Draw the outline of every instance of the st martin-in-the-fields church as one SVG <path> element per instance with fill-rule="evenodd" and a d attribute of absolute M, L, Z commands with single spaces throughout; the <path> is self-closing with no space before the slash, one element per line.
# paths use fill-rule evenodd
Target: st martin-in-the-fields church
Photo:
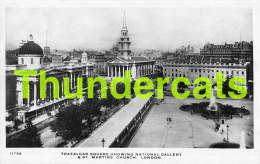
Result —
<path fill-rule="evenodd" d="M 140 57 L 132 56 L 131 53 L 130 45 L 131 43 L 130 39 L 128 35 L 128 30 L 126 24 L 126 17 L 124 12 L 123 25 L 123 26 L 121 30 L 121 35 L 118 42 L 118 48 L 119 54 L 116 59 L 110 62 L 108 62 L 108 68 L 107 73 L 108 71 L 108 77 L 112 79 L 114 77 L 124 77 L 125 73 L 126 70 L 132 71 L 131 72 L 132 79 L 135 79 L 139 77 L 146 76 L 150 75 L 154 73 L 155 61 L 149 60 L 148 59 L 144 57 Z"/>

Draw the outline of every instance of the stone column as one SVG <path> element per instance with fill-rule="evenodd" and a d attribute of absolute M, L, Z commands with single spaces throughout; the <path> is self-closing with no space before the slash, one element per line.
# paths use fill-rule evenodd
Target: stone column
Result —
<path fill-rule="evenodd" d="M 23 102 L 22 89 L 22 85 L 21 81 L 17 79 L 17 84 L 16 88 L 17 96 L 17 103 L 19 106 L 23 106 Z"/>
<path fill-rule="evenodd" d="M 113 66 L 110 66 L 110 77 L 113 77 Z"/>
<path fill-rule="evenodd" d="M 110 76 L 110 66 L 108 64 L 107 72 L 109 78 Z"/>
<path fill-rule="evenodd" d="M 139 76 L 142 76 L 142 63 L 139 67 L 139 72 L 140 72 Z"/>
<path fill-rule="evenodd" d="M 118 75 L 118 68 L 117 70 L 118 66 L 115 66 L 115 77 L 119 76 Z"/>
<path fill-rule="evenodd" d="M 142 65 L 140 65 L 138 66 L 139 70 L 138 73 L 140 78 L 142 75 Z"/>
<path fill-rule="evenodd" d="M 131 70 L 132 78 L 134 78 L 135 80 L 136 76 L 136 64 L 133 64 Z"/>
<path fill-rule="evenodd" d="M 123 66 L 123 78 L 125 75 L 125 66 Z"/>
<path fill-rule="evenodd" d="M 75 72 L 74 75 L 74 90 L 76 88 L 77 84 L 77 79 L 76 81 L 77 77 L 77 72 Z"/>
<path fill-rule="evenodd" d="M 146 75 L 146 64 L 144 64 L 144 75 Z"/>
<path fill-rule="evenodd" d="M 129 71 L 130 71 L 129 66 L 126 66 L 126 70 Z"/>
<path fill-rule="evenodd" d="M 74 84 L 72 82 L 73 78 L 72 71 L 70 74 L 70 88 L 72 89 L 73 88 L 72 84 Z"/>
<path fill-rule="evenodd" d="M 139 65 L 137 63 L 136 68 L 136 75 L 138 78 L 139 74 Z"/>
<path fill-rule="evenodd" d="M 121 66 L 118 66 L 119 71 L 118 72 L 120 78 L 121 76 Z"/>
<path fill-rule="evenodd" d="M 114 66 L 111 66 L 111 77 L 114 77 Z"/>
<path fill-rule="evenodd" d="M 27 101 L 27 105 L 29 108 L 30 104 L 29 106 L 30 102 L 30 94 L 31 96 L 30 89 L 30 80 L 29 82 L 29 95 Z"/>
<path fill-rule="evenodd" d="M 63 95 L 64 90 L 64 85 L 63 87 L 64 83 L 63 85 L 63 80 L 61 80 L 61 96 L 59 97 L 65 97 L 63 96 L 64 94 Z"/>
<path fill-rule="evenodd" d="M 144 63 L 143 68 L 143 75 L 147 74 L 146 73 L 146 68 Z"/>
<path fill-rule="evenodd" d="M 146 75 L 146 64 L 144 64 L 144 75 Z"/>
<path fill-rule="evenodd" d="M 49 85 L 49 95 L 51 101 L 52 99 L 52 87 L 50 83 Z"/>
<path fill-rule="evenodd" d="M 34 86 L 34 106 L 38 105 L 37 104 L 37 92 L 36 81 L 33 82 Z"/>

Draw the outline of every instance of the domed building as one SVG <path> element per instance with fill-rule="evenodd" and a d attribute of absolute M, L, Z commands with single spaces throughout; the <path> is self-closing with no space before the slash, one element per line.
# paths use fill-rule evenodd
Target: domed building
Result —
<path fill-rule="evenodd" d="M 18 57 L 18 64 L 20 65 L 24 65 L 29 69 L 37 69 L 42 67 L 43 61 L 43 51 L 41 47 L 33 41 L 33 37 L 34 36 L 30 35 L 30 38 L 28 42 L 23 45 L 19 48 Z"/>
<path fill-rule="evenodd" d="M 50 117 L 50 115 L 54 115 L 58 112 L 58 108 L 60 108 L 79 100 L 72 100 L 65 97 L 64 88 L 64 83 L 63 81 L 65 77 L 70 79 L 69 80 L 70 85 L 69 89 L 72 93 L 76 92 L 77 86 L 77 78 L 79 77 L 86 78 L 94 75 L 94 64 L 84 61 L 84 63 L 78 62 L 69 61 L 63 62 L 61 56 L 56 54 L 52 54 L 52 61 L 46 61 L 46 59 L 50 59 L 44 54 L 43 48 L 33 41 L 33 37 L 31 34 L 29 40 L 25 43 L 17 50 L 17 54 L 18 64 L 12 65 L 7 65 L 6 73 L 7 81 L 6 90 L 7 118 L 11 115 L 10 120 L 14 121 L 17 119 L 24 122 L 28 119 L 33 119 L 40 116 L 45 115 L 44 118 Z M 29 84 L 28 89 L 28 97 L 24 98 L 23 95 L 23 74 L 14 74 L 15 70 L 37 70 L 37 75 L 30 75 L 28 81 Z M 42 83 L 45 88 L 43 91 L 40 90 L 41 83 L 40 80 L 40 70 L 44 70 L 46 73 L 46 81 Z M 41 92 L 44 92 L 46 94 L 45 98 L 41 98 Z M 81 85 L 84 90 L 87 86 L 87 82 Z M 48 77 L 55 78 L 55 82 L 50 80 L 49 82 Z M 55 95 L 55 87 L 58 88 L 58 95 L 56 91 L 56 97 Z M 85 60 L 88 54 L 84 54 L 85 58 Z"/>

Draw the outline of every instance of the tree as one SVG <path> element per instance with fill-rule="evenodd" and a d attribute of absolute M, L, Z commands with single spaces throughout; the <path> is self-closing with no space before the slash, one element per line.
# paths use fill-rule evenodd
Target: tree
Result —
<path fill-rule="evenodd" d="M 32 124 L 31 120 L 27 120 L 26 123 L 26 128 L 22 133 L 21 135 L 13 139 L 7 141 L 7 147 L 41 147 L 42 145 L 40 137 L 38 133 L 38 131 L 36 127 Z"/>
<path fill-rule="evenodd" d="M 56 131 L 56 135 L 61 136 L 64 140 L 69 141 L 73 140 L 77 140 L 81 137 L 82 123 L 82 117 L 80 109 L 81 108 L 77 105 L 72 105 L 68 107 L 63 111 L 61 112 L 57 115 L 57 118 L 55 122 L 52 126 L 52 130 L 55 131 Z"/>
<path fill-rule="evenodd" d="M 115 103 L 116 100 L 115 99 L 111 94 L 110 89 L 109 87 L 107 90 L 107 98 L 106 99 L 102 99 L 101 102 L 102 105 L 107 108 L 111 108 Z"/>

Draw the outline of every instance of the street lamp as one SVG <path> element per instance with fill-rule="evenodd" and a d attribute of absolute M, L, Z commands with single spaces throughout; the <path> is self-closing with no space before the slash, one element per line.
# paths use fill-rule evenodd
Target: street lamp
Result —
<path fill-rule="evenodd" d="M 228 130 L 229 126 L 228 123 L 226 127 L 227 127 L 227 142 L 229 142 L 228 134 Z"/>

